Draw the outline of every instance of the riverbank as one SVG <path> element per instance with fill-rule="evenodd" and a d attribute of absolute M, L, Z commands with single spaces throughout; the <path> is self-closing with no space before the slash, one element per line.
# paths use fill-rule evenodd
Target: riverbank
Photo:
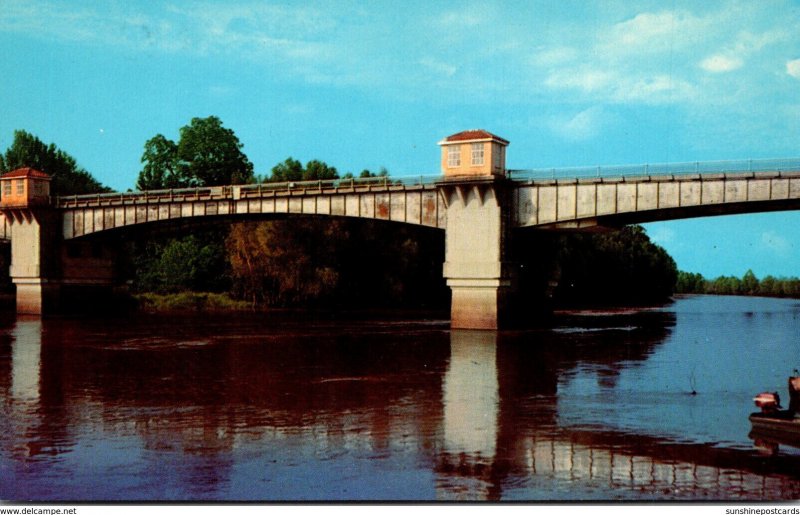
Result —
<path fill-rule="evenodd" d="M 292 316 L 302 315 L 322 319 L 388 319 L 449 320 L 449 309 L 439 309 L 377 308 L 279 308 L 262 305 L 254 305 L 250 302 L 233 299 L 226 293 L 192 292 L 184 292 L 172 294 L 141 293 L 132 295 L 137 311 L 154 314 L 189 313 L 233 313 L 259 312 Z"/>
<path fill-rule="evenodd" d="M 194 292 L 183 292 L 172 294 L 141 293 L 133 295 L 138 310 L 146 312 L 190 312 L 213 311 L 251 311 L 258 310 L 251 303 L 239 300 L 233 299 L 226 293 Z"/>

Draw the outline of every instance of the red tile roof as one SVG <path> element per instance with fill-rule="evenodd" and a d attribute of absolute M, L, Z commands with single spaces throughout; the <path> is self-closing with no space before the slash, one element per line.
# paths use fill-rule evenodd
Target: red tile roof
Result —
<path fill-rule="evenodd" d="M 475 129 L 473 130 L 467 130 L 452 135 L 445 138 L 444 142 L 464 141 L 471 140 L 480 140 L 491 139 L 508 145 L 508 141 L 487 131 L 480 129 Z"/>
<path fill-rule="evenodd" d="M 10 178 L 16 178 L 29 177 L 50 179 L 51 177 L 47 174 L 38 170 L 28 167 L 24 167 L 11 171 L 0 176 L 1 179 Z"/>

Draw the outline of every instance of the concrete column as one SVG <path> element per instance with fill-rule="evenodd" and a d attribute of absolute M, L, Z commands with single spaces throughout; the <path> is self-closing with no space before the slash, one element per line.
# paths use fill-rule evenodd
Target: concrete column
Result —
<path fill-rule="evenodd" d="M 507 244 L 510 237 L 510 205 L 505 180 L 490 178 L 449 184 L 444 182 L 439 187 L 446 200 L 447 213 L 445 261 L 443 273 L 452 292 L 451 313 L 451 327 L 462 329 L 496 329 L 506 324 L 509 307 L 509 297 L 513 286 L 511 269 L 507 261 Z"/>
<path fill-rule="evenodd" d="M 57 245 L 56 214 L 50 210 L 40 209 L 35 210 L 22 208 L 6 211 L 6 216 L 10 216 L 11 248 L 11 258 L 10 275 L 17 289 L 16 299 L 17 313 L 41 315 L 55 306 L 59 289 L 58 281 L 53 281 L 57 273 L 59 255 Z"/>

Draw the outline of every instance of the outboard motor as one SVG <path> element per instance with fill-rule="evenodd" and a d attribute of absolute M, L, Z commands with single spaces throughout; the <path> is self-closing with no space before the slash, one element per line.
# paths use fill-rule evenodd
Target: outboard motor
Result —
<path fill-rule="evenodd" d="M 789 400 L 789 411 L 795 414 L 800 413 L 800 376 L 790 376 L 788 380 Z"/>
<path fill-rule="evenodd" d="M 762 413 L 773 413 L 781 409 L 779 396 L 777 392 L 762 392 L 755 396 L 753 400 L 754 400 L 756 406 L 761 409 Z"/>

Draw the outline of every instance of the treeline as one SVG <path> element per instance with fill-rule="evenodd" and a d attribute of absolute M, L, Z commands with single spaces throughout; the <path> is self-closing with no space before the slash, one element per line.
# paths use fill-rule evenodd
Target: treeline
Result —
<path fill-rule="evenodd" d="M 720 276 L 714 279 L 707 279 L 698 273 L 679 271 L 675 289 L 676 293 L 687 294 L 743 295 L 781 297 L 800 297 L 800 278 L 793 277 L 787 278 L 768 275 L 760 280 L 749 270 L 740 278 L 733 276 Z"/>
<path fill-rule="evenodd" d="M 546 297 L 545 301 L 556 307 L 568 307 L 586 305 L 627 305 L 656 303 L 667 300 L 673 293 L 678 274 L 675 262 L 663 248 L 653 243 L 641 226 L 633 225 L 611 232 L 597 234 L 579 233 L 539 233 L 534 236 L 518 238 L 516 254 L 522 265 L 521 288 L 530 292 L 542 291 Z"/>
<path fill-rule="evenodd" d="M 345 218 L 307 217 L 212 223 L 203 219 L 188 232 L 184 227 L 154 226 L 158 231 L 134 230 L 125 237 L 121 270 L 130 279 L 134 293 L 180 294 L 187 292 L 209 292 L 228 295 L 254 306 L 416 307 L 447 309 L 450 293 L 443 278 L 444 234 L 436 229 L 387 222 Z M 544 305 L 617 304 L 656 302 L 667 299 L 673 292 L 678 275 L 674 262 L 661 247 L 653 244 L 640 226 L 634 226 L 606 234 L 517 233 L 512 261 L 517 262 L 521 295 L 515 300 L 522 311 Z M 251 183 L 334 179 L 354 177 L 318 159 L 303 163 L 290 157 L 275 165 L 267 176 L 257 176 L 235 133 L 224 126 L 218 117 L 194 118 L 179 130 L 177 142 L 158 134 L 145 143 L 136 189 L 157 189 Z M 60 179 L 52 184 L 55 195 L 108 191 L 66 153 L 23 131 L 16 131 L 13 145 L 0 159 L 3 172 L 22 166 L 34 166 Z M 359 177 L 386 177 L 390 173 L 383 167 L 376 172 L 361 170 Z"/>

